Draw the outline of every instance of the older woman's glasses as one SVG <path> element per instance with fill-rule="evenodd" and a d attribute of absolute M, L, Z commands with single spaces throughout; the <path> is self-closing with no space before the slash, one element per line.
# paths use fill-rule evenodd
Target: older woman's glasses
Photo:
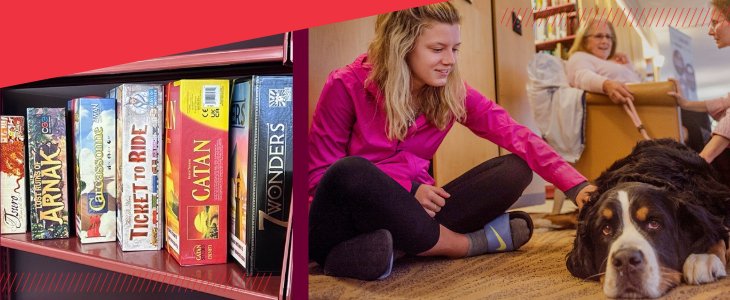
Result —
<path fill-rule="evenodd" d="M 587 36 L 592 37 L 598 40 L 601 40 L 605 38 L 612 41 L 613 40 L 613 36 L 609 34 L 605 34 L 599 33 L 600 34 L 589 35 Z"/>

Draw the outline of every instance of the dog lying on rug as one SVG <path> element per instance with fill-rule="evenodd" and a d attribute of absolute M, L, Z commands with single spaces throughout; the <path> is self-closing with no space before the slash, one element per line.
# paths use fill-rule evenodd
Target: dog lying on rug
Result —
<path fill-rule="evenodd" d="M 567 256 L 567 266 L 571 274 L 579 278 L 601 280 L 606 296 L 614 298 L 657 298 L 684 281 L 689 284 L 701 284 L 715 281 L 726 275 L 728 248 L 728 229 L 730 225 L 730 188 L 720 183 L 714 170 L 695 152 L 686 146 L 669 139 L 639 142 L 630 155 L 617 161 L 597 178 L 596 184 L 598 188 L 579 214 L 579 223 L 573 249 Z"/>

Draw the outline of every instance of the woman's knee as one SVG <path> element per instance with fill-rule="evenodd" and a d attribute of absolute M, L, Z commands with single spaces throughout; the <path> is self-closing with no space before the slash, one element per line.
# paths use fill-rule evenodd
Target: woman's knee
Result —
<path fill-rule="evenodd" d="M 514 182 L 519 184 L 525 186 L 529 185 L 533 178 L 533 171 L 529 166 L 523 159 L 518 156 L 514 154 L 504 155 L 504 163 L 509 171 L 510 177 Z"/>
<path fill-rule="evenodd" d="M 360 173 L 371 168 L 375 167 L 373 163 L 365 158 L 357 156 L 348 156 L 338 160 L 333 164 L 329 167 L 325 174 L 331 173 L 338 176 L 348 176 Z"/>
<path fill-rule="evenodd" d="M 336 186 L 340 189 L 348 189 L 354 183 L 360 182 L 362 178 L 366 178 L 369 174 L 380 171 L 372 162 L 364 158 L 357 156 L 349 156 L 340 159 L 330 166 L 324 174 L 320 183 L 320 186 Z"/>

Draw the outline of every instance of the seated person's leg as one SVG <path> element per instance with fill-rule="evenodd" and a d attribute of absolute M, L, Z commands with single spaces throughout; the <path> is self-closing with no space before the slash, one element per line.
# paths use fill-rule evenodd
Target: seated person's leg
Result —
<path fill-rule="evenodd" d="M 516 202 L 532 179 L 532 171 L 524 161 L 514 154 L 510 154 L 492 159 L 476 167 L 444 186 L 444 189 L 452 196 L 446 200 L 446 204 L 436 216 L 436 220 L 447 228 L 460 233 L 469 233 L 472 248 L 482 248 L 480 249 L 470 249 L 469 255 L 480 254 L 486 252 L 493 252 L 494 242 L 485 248 L 474 245 L 487 242 L 485 236 L 492 235 L 491 222 L 504 214 L 506 210 Z M 528 214 L 512 214 L 509 219 L 511 229 L 510 232 L 514 249 L 519 248 L 530 239 L 532 231 L 532 223 Z"/>

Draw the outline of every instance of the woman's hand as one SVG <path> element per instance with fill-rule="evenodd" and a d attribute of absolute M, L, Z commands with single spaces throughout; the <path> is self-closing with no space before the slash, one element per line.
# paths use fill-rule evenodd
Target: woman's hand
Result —
<path fill-rule="evenodd" d="M 673 97 L 676 99 L 677 103 L 680 107 L 685 109 L 688 105 L 689 101 L 684 97 L 681 88 L 681 86 L 678 80 L 674 78 L 669 78 L 669 81 L 672 81 L 676 87 L 676 91 L 671 91 L 666 94 Z"/>
<path fill-rule="evenodd" d="M 603 84 L 603 90 L 606 95 L 611 99 L 611 101 L 617 104 L 624 104 L 628 102 L 634 100 L 633 96 L 629 90 L 626 85 L 620 82 L 612 80 L 605 80 Z"/>
<path fill-rule="evenodd" d="M 630 61 L 628 57 L 625 53 L 617 52 L 616 52 L 611 59 L 612 60 L 617 63 L 620 64 L 624 65 L 629 63 L 629 61 Z"/>
<path fill-rule="evenodd" d="M 445 204 L 445 199 L 451 196 L 442 188 L 429 185 L 425 184 L 421 184 L 418 188 L 415 194 L 415 198 L 418 200 L 421 205 L 431 217 L 435 217 L 435 214 L 438 213 Z"/>
<path fill-rule="evenodd" d="M 667 95 L 674 97 L 676 100 L 678 105 L 683 109 L 691 111 L 700 112 L 707 112 L 706 104 L 702 101 L 690 101 L 684 97 L 681 88 L 679 81 L 674 78 L 669 78 L 670 81 L 674 82 L 676 87 L 676 91 L 667 92 Z"/>
<path fill-rule="evenodd" d="M 578 209 L 581 210 L 585 204 L 585 203 L 589 202 L 590 198 L 590 193 L 591 193 L 597 190 L 597 186 L 590 184 L 581 189 L 580 191 L 576 197 L 576 202 L 578 206 Z"/>

